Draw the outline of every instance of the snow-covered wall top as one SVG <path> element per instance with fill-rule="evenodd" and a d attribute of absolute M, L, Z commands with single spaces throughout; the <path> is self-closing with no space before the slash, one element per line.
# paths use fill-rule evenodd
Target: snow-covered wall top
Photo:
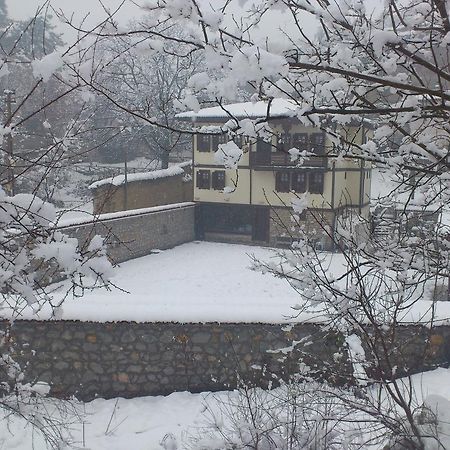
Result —
<path fill-rule="evenodd" d="M 129 174 L 127 176 L 127 183 L 133 182 L 152 180 L 174 176 L 184 174 L 184 167 L 191 165 L 193 163 L 190 161 L 172 166 L 166 169 L 155 170 L 153 171 Z M 121 174 L 116 176 L 100 180 L 93 183 L 89 187 L 89 189 L 95 189 L 102 186 L 107 185 L 119 186 L 125 183 L 125 175 Z"/>
<path fill-rule="evenodd" d="M 269 103 L 264 101 L 260 101 L 256 102 L 247 102 L 225 105 L 223 108 L 219 106 L 203 109 L 197 112 L 191 111 L 180 113 L 175 116 L 179 119 L 188 119 L 200 121 L 211 119 L 225 118 L 235 117 L 239 119 L 246 118 L 262 118 L 267 115 Z M 279 117 L 294 116 L 299 107 L 292 101 L 284 99 L 274 99 L 270 105 L 270 117 Z"/>

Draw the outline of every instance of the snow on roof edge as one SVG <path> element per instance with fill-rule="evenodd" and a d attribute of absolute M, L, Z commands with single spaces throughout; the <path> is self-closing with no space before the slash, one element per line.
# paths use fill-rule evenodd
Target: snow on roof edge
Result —
<path fill-rule="evenodd" d="M 141 214 L 151 213 L 191 206 L 195 206 L 195 202 L 184 202 L 180 203 L 175 203 L 150 207 L 106 213 L 75 219 L 69 219 L 65 220 L 63 219 L 52 225 L 56 228 L 63 228 L 81 225 L 95 221 L 95 222 L 99 222 L 113 219 L 124 218 Z"/>
<path fill-rule="evenodd" d="M 230 118 L 230 115 L 239 118 L 261 118 L 266 116 L 269 103 L 266 101 L 259 101 L 257 102 L 244 102 L 212 107 L 201 109 L 199 112 L 189 111 L 176 114 L 175 118 L 184 120 L 188 119 L 195 120 L 221 119 Z M 299 106 L 296 103 L 290 100 L 282 99 L 275 99 L 271 102 L 270 109 L 270 117 L 281 117 L 294 115 Z"/>
<path fill-rule="evenodd" d="M 188 161 L 170 167 L 166 169 L 154 170 L 154 171 L 134 173 L 127 175 L 127 183 L 133 182 L 151 180 L 163 178 L 180 175 L 184 175 L 184 168 L 192 164 L 192 161 Z M 89 185 L 88 189 L 93 190 L 105 185 L 119 186 L 125 183 L 125 175 L 121 174 L 116 176 L 96 181 Z"/>

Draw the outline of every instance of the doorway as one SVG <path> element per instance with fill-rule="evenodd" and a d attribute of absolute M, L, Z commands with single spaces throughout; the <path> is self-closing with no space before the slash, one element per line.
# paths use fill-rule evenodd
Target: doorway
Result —
<path fill-rule="evenodd" d="M 252 241 L 266 242 L 266 244 L 269 240 L 270 216 L 270 207 L 253 207 Z"/>

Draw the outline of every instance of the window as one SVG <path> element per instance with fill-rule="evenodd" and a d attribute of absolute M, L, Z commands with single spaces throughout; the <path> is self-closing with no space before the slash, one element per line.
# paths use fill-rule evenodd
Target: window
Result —
<path fill-rule="evenodd" d="M 325 137 L 324 133 L 314 133 L 316 134 L 311 134 L 310 139 L 310 146 L 311 152 L 312 152 L 317 155 L 324 155 L 325 153 Z"/>
<path fill-rule="evenodd" d="M 277 192 L 289 192 L 290 190 L 290 174 L 287 172 L 278 172 L 277 171 L 276 176 L 275 188 Z"/>
<path fill-rule="evenodd" d="M 297 133 L 293 135 L 292 146 L 300 151 L 303 151 L 308 150 L 308 135 L 305 133 Z"/>
<path fill-rule="evenodd" d="M 242 135 L 235 135 L 234 137 L 233 135 L 233 140 L 236 145 L 241 149 L 244 144 L 244 140 Z"/>
<path fill-rule="evenodd" d="M 324 174 L 319 172 L 313 173 L 315 172 L 309 174 L 309 189 L 310 193 L 319 194 L 323 194 L 324 184 Z"/>
<path fill-rule="evenodd" d="M 307 185 L 307 175 L 304 171 L 300 173 L 296 173 L 292 174 L 292 190 L 298 193 L 303 193 L 306 191 Z"/>
<path fill-rule="evenodd" d="M 210 152 L 210 136 L 208 135 L 202 135 L 198 134 L 197 137 L 197 150 L 200 152 Z"/>
<path fill-rule="evenodd" d="M 202 189 L 210 189 L 210 171 L 208 170 L 199 170 L 197 171 L 196 182 L 197 188 Z"/>
<path fill-rule="evenodd" d="M 228 141 L 227 134 L 222 134 L 218 135 L 213 135 L 212 138 L 212 149 L 214 152 L 218 150 L 218 145 L 226 143 Z"/>
<path fill-rule="evenodd" d="M 258 139 L 256 145 L 256 151 L 258 152 L 265 153 L 269 152 L 270 153 L 272 149 L 272 145 L 271 141 L 266 141 L 262 139 Z"/>
<path fill-rule="evenodd" d="M 213 171 L 212 174 L 212 188 L 215 190 L 223 190 L 225 186 L 225 173 L 224 169 L 219 171 Z"/>
<path fill-rule="evenodd" d="M 271 142 L 267 142 L 261 139 L 258 139 L 256 145 L 256 151 L 252 156 L 254 164 L 259 165 L 270 165 L 271 161 L 271 153 L 272 147 Z"/>
<path fill-rule="evenodd" d="M 278 134 L 277 145 L 277 151 L 286 153 L 290 150 L 291 146 L 291 137 L 289 133 L 283 133 L 279 135 Z"/>

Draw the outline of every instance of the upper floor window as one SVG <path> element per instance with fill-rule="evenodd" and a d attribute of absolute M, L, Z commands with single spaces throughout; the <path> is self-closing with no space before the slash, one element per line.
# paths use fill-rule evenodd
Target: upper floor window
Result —
<path fill-rule="evenodd" d="M 197 150 L 200 152 L 210 152 L 210 143 L 211 137 L 210 135 L 198 134 L 197 137 Z"/>
<path fill-rule="evenodd" d="M 298 193 L 303 193 L 306 191 L 307 187 L 307 175 L 304 171 L 299 173 L 293 173 L 292 176 L 292 190 Z"/>
<path fill-rule="evenodd" d="M 279 192 L 289 192 L 290 190 L 290 176 L 289 172 L 277 172 L 276 174 L 275 187 L 276 191 Z"/>
<path fill-rule="evenodd" d="M 283 133 L 279 135 L 278 134 L 277 145 L 277 151 L 287 153 L 291 147 L 291 135 L 288 133 Z"/>
<path fill-rule="evenodd" d="M 310 151 L 317 155 L 324 155 L 325 153 L 325 137 L 324 133 L 315 133 L 310 135 Z"/>
<path fill-rule="evenodd" d="M 218 135 L 213 135 L 212 138 L 212 149 L 215 153 L 218 149 L 218 145 L 226 143 L 228 140 L 227 134 L 222 134 Z"/>
<path fill-rule="evenodd" d="M 202 189 L 210 189 L 210 171 L 208 170 L 198 170 L 196 176 L 196 184 L 197 188 Z"/>
<path fill-rule="evenodd" d="M 320 172 L 311 172 L 309 176 L 309 189 L 310 193 L 319 194 L 323 194 L 324 186 L 324 174 Z"/>
<path fill-rule="evenodd" d="M 234 137 L 233 135 L 233 140 L 238 147 L 241 148 L 242 148 L 245 143 L 245 141 L 244 136 L 240 135 L 235 135 Z"/>
<path fill-rule="evenodd" d="M 223 170 L 217 170 L 212 172 L 212 188 L 215 190 L 223 190 L 225 186 L 225 171 Z"/>
<path fill-rule="evenodd" d="M 293 135 L 292 144 L 292 146 L 300 151 L 307 151 L 308 149 L 308 135 L 305 133 L 297 133 Z"/>

